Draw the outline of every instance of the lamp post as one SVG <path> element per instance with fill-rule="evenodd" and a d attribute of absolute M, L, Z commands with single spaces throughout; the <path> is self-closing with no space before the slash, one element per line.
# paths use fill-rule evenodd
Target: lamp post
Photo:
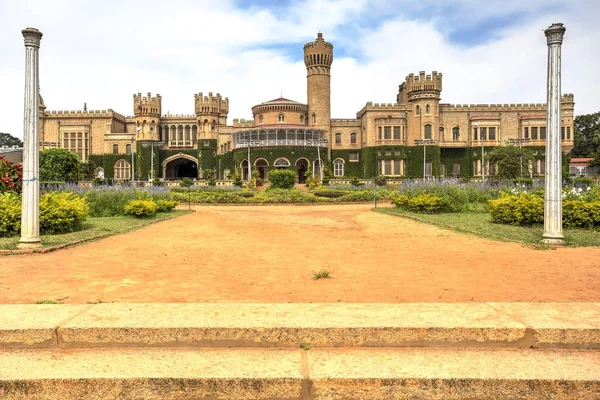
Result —
<path fill-rule="evenodd" d="M 155 146 L 159 147 L 163 145 L 165 143 L 163 142 L 158 142 L 152 141 L 150 142 L 146 142 L 142 143 L 143 148 L 144 147 L 151 147 L 151 162 L 150 181 L 152 182 L 154 178 L 153 163 L 153 158 L 154 148 Z"/>
<path fill-rule="evenodd" d="M 482 183 L 485 183 L 485 165 L 484 144 L 483 139 L 481 136 L 481 131 L 477 129 L 479 126 L 478 122 L 474 122 L 473 125 L 476 130 L 478 130 L 479 135 L 479 139 L 481 143 L 481 169 Z"/>
<path fill-rule="evenodd" d="M 524 142 L 528 142 L 532 139 L 528 138 L 520 138 L 514 139 L 516 138 L 512 138 L 508 139 L 509 143 L 513 144 L 517 142 L 519 143 L 519 148 L 522 149 L 522 143 Z M 520 178 L 523 178 L 522 173 L 523 173 L 522 169 L 522 155 L 520 155 Z"/>
<path fill-rule="evenodd" d="M 414 144 L 423 144 L 424 146 L 423 168 L 423 180 L 427 179 L 426 178 L 426 147 L 427 143 L 431 144 L 435 144 L 435 140 L 433 139 L 416 139 Z"/>

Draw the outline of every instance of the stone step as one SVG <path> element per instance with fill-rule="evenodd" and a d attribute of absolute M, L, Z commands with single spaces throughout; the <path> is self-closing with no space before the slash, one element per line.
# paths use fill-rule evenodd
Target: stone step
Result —
<path fill-rule="evenodd" d="M 479 303 L 445 304 L 426 303 L 418 304 L 249 304 L 245 303 L 189 304 L 135 304 L 111 303 L 86 305 L 0 305 L 0 348 L 55 348 L 182 347 L 268 347 L 297 348 L 302 344 L 318 347 L 460 347 L 549 348 L 600 349 L 600 303 Z"/>
<path fill-rule="evenodd" d="M 45 399 L 219 399 L 463 399 L 501 398 L 506 399 L 600 399 L 600 352 L 591 350 L 531 349 L 378 348 L 296 349 L 245 349 L 120 348 L 116 349 L 58 349 L 0 350 L 0 398 L 8 400 Z"/>

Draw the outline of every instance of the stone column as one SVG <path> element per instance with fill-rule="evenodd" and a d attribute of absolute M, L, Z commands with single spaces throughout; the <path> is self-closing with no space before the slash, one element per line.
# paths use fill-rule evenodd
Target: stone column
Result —
<path fill-rule="evenodd" d="M 548 52 L 547 106 L 547 124 L 546 147 L 545 155 L 546 159 L 544 217 L 544 225 L 543 242 L 549 244 L 558 244 L 563 243 L 562 210 L 562 164 L 561 159 L 562 155 L 561 146 L 561 47 L 565 30 L 563 23 L 554 23 L 544 32 L 547 38 Z"/>
<path fill-rule="evenodd" d="M 41 243 L 39 235 L 39 50 L 42 33 L 35 28 L 27 28 L 21 31 L 24 38 L 26 53 L 24 111 L 24 142 L 23 165 L 22 206 L 21 229 L 21 236 L 18 247 L 22 249 L 40 247 Z"/>

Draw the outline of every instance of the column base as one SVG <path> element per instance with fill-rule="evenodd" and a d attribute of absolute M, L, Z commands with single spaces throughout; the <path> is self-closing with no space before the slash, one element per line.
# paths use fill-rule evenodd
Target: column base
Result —
<path fill-rule="evenodd" d="M 544 233 L 542 237 L 542 243 L 547 244 L 556 245 L 560 245 L 564 244 L 564 236 L 561 234 L 548 234 Z"/>
<path fill-rule="evenodd" d="M 17 248 L 20 249 L 31 249 L 38 248 L 42 247 L 41 240 L 38 238 L 30 238 L 28 239 L 20 239 L 19 243 L 17 244 Z"/>

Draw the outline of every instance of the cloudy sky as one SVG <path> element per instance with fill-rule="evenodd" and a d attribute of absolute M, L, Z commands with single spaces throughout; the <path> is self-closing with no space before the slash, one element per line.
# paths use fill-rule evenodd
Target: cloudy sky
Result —
<path fill-rule="evenodd" d="M 152 92 L 163 95 L 163 113 L 192 114 L 194 93 L 218 92 L 230 99 L 229 124 L 233 118 L 252 118 L 251 106 L 282 96 L 306 102 L 306 77 L 302 49 L 303 43 L 314 40 L 319 30 L 334 46 L 334 62 L 332 68 L 332 117 L 353 118 L 366 102 L 394 103 L 398 86 L 408 73 L 435 70 L 444 73 L 443 103 L 545 103 L 546 64 L 547 50 L 543 29 L 555 22 L 564 22 L 567 29 L 563 49 L 563 93 L 575 93 L 577 115 L 599 111 L 600 23 L 600 0 L 214 0 L 129 1 L 125 0 L 82 1 L 78 0 L 0 0 L 0 130 L 22 138 L 24 75 L 24 49 L 21 29 L 31 26 L 44 32 L 40 52 L 41 93 L 49 110 L 81 110 L 85 101 L 89 109 L 112 109 L 126 115 L 133 114 L 132 94 Z"/>

